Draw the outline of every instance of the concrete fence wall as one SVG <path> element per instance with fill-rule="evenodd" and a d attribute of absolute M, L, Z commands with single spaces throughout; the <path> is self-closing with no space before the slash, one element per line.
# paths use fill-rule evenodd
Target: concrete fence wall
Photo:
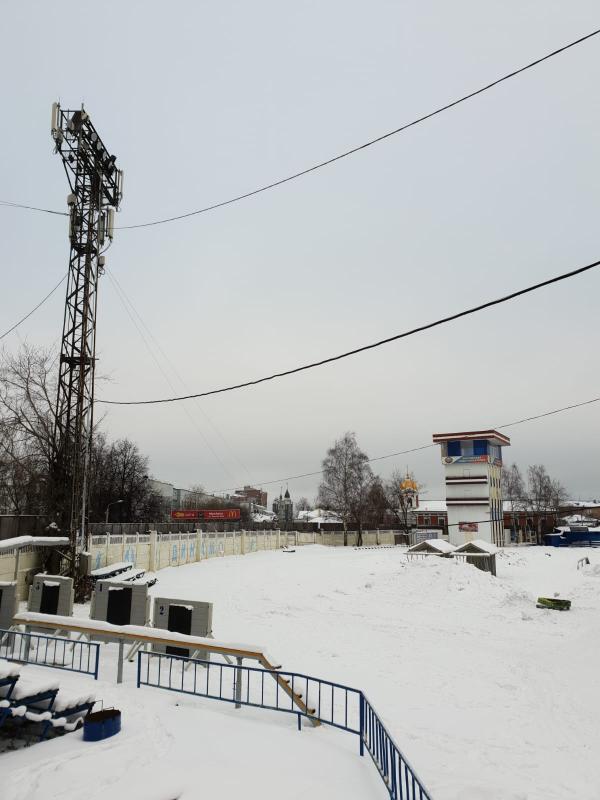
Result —
<path fill-rule="evenodd" d="M 44 548 L 37 548 L 33 546 L 28 546 L 20 549 L 20 553 L 17 560 L 17 549 L 12 549 L 0 551 L 0 581 L 10 581 L 17 580 L 17 595 L 19 599 L 27 599 L 30 585 L 32 584 L 34 575 L 41 570 L 44 555 L 47 555 L 47 548 L 44 554 Z M 18 574 L 15 576 L 15 569 Z"/>
<path fill-rule="evenodd" d="M 197 530 L 192 532 L 160 533 L 153 531 L 145 534 L 95 535 L 91 536 L 91 569 L 97 569 L 115 563 L 126 561 L 152 572 L 168 567 L 197 562 L 204 559 L 234 555 L 241 555 L 266 550 L 274 550 L 286 546 L 298 546 L 310 544 L 318 544 L 328 546 L 344 546 L 344 532 L 281 531 L 277 530 L 249 531 L 211 532 Z M 363 531 L 363 546 L 390 545 L 395 544 L 395 531 Z M 358 536 L 357 532 L 348 532 L 348 546 L 356 546 Z"/>
<path fill-rule="evenodd" d="M 129 562 L 152 573 L 166 567 L 183 565 L 211 558 L 246 554 L 267 550 L 276 550 L 286 546 L 299 546 L 313 544 L 328 546 L 344 546 L 344 535 L 342 531 L 290 531 L 268 530 L 217 532 L 197 531 L 162 533 L 152 531 L 147 533 L 97 534 L 92 535 L 90 549 L 92 570 L 120 562 Z M 20 599 L 26 599 L 34 576 L 42 567 L 44 555 L 48 555 L 47 549 L 30 546 L 21 549 L 18 564 L 18 593 Z M 11 581 L 15 579 L 16 549 L 0 551 L 0 581 Z M 363 531 L 363 546 L 390 545 L 395 544 L 395 531 L 377 531 Z M 357 532 L 348 532 L 348 546 L 357 546 Z"/>

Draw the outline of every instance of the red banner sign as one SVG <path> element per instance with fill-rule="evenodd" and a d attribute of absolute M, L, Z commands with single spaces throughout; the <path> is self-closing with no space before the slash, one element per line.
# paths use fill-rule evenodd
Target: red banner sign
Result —
<path fill-rule="evenodd" d="M 173 520 L 186 521 L 205 520 L 203 521 L 235 521 L 240 520 L 240 509 L 192 509 L 176 510 L 171 512 L 171 517 Z"/>

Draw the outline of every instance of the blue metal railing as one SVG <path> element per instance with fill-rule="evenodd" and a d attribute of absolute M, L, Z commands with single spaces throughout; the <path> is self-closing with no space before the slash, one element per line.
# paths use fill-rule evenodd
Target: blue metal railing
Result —
<path fill-rule="evenodd" d="M 429 794 L 389 734 L 383 723 L 361 690 L 299 673 L 293 673 L 229 663 L 207 661 L 168 654 L 139 651 L 137 665 L 137 687 L 146 686 L 233 703 L 238 707 L 243 705 L 296 714 L 300 730 L 302 717 L 332 726 L 359 736 L 359 751 L 362 756 L 366 747 L 389 793 L 392 800 L 432 800 Z M 304 705 L 304 709 L 297 705 L 298 698 Z M 282 684 L 295 696 L 290 696 Z"/>
<path fill-rule="evenodd" d="M 0 630 L 0 659 L 56 668 L 91 675 L 97 680 L 99 667 L 99 643 L 58 637 L 28 632 Z"/>
<path fill-rule="evenodd" d="M 245 705 L 296 714 L 300 725 L 302 717 L 313 719 L 356 734 L 360 734 L 360 691 L 343 685 L 297 673 L 269 670 L 237 664 L 201 660 L 167 654 L 138 651 L 137 686 L 148 686 L 233 703 L 237 706 Z M 284 687 L 283 683 L 307 707 L 303 711 Z"/>
<path fill-rule="evenodd" d="M 369 753 L 393 800 L 431 800 L 430 795 L 416 775 L 413 769 L 393 740 L 379 717 L 366 697 L 361 692 L 361 755 L 364 745 Z"/>

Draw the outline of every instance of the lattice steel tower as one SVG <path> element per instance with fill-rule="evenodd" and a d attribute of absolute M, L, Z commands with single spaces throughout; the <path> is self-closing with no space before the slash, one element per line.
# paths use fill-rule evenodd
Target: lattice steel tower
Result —
<path fill-rule="evenodd" d="M 93 425 L 96 323 L 98 280 L 103 271 L 104 257 L 102 253 L 112 239 L 114 211 L 118 209 L 122 196 L 122 171 L 115 167 L 116 157 L 107 150 L 85 110 L 63 110 L 57 102 L 52 107 L 52 136 L 63 163 L 71 191 L 68 197 L 70 254 L 60 360 L 54 441 L 54 458 L 51 501 L 60 527 L 69 532 L 71 557 L 70 572 L 75 575 L 77 568 L 77 553 L 85 542 L 88 487 L 87 481 Z"/>

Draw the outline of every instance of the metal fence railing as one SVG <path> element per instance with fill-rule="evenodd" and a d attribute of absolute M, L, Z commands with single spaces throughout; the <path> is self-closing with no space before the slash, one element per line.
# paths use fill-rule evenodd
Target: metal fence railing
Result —
<path fill-rule="evenodd" d="M 244 705 L 297 714 L 299 726 L 303 717 L 311 719 L 358 734 L 360 730 L 360 691 L 339 684 L 298 673 L 275 671 L 231 663 L 199 660 L 173 655 L 139 651 L 137 685 L 164 689 L 232 703 L 238 707 Z M 294 702 L 294 696 L 300 698 L 308 710 L 304 711 Z M 291 695 L 282 687 L 283 682 L 289 688 Z"/>
<path fill-rule="evenodd" d="M 100 643 L 58 637 L 28 632 L 0 630 L 0 659 L 42 666 L 47 666 L 90 675 L 98 679 Z"/>
<path fill-rule="evenodd" d="M 411 766 L 397 746 L 367 698 L 362 693 L 361 698 L 361 755 L 363 746 L 367 749 L 385 784 L 392 800 L 431 800 L 430 796 L 417 776 Z"/>
<path fill-rule="evenodd" d="M 387 789 L 392 800 L 432 800 L 411 766 L 397 746 L 363 692 L 354 688 L 302 674 L 246 666 L 241 664 L 207 661 L 174 655 L 139 651 L 137 665 L 137 685 L 163 689 L 232 703 L 239 707 L 243 705 L 296 714 L 299 728 L 303 717 L 352 733 L 359 737 L 359 751 L 362 756 L 366 747 Z M 293 698 L 300 697 L 306 709 L 302 710 Z M 281 689 L 284 682 L 292 694 Z"/>

